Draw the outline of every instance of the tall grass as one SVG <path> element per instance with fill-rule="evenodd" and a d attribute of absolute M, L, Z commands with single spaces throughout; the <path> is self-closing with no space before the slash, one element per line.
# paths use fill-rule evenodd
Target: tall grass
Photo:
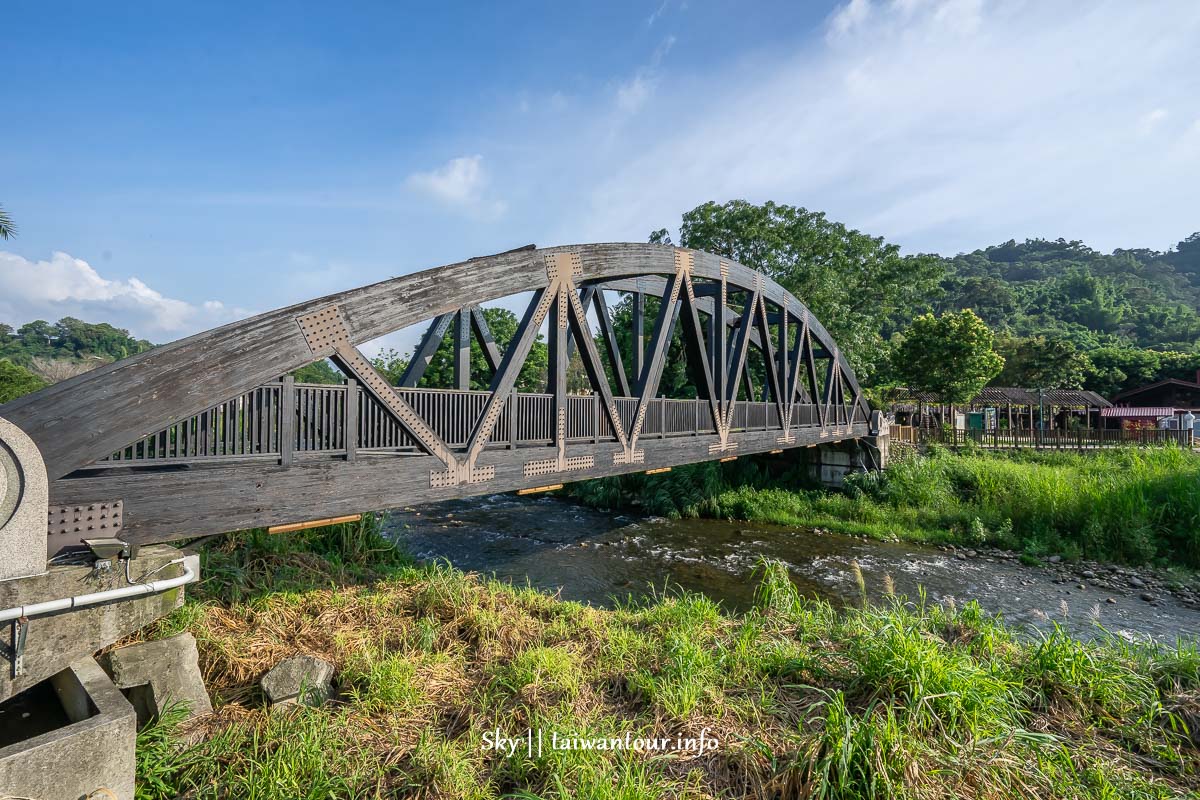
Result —
<path fill-rule="evenodd" d="M 874 479 L 852 477 L 848 491 L 875 504 L 902 512 L 919 527 L 935 527 L 984 537 L 1037 555 L 1050 552 L 1135 563 L 1163 560 L 1200 568 L 1200 456 L 1174 447 L 1157 448 L 1129 448 L 1093 454 L 1028 453 L 1005 456 L 982 453 L 953 454 L 942 451 L 901 461 Z"/>
<path fill-rule="evenodd" d="M 243 548 L 219 541 L 205 559 L 210 566 L 246 574 L 241 582 L 221 578 L 204 601 L 191 601 L 175 621 L 197 634 L 203 670 L 218 711 L 190 724 L 171 713 L 139 734 L 139 798 L 563 798 L 650 800 L 654 798 L 1060 798 L 1181 797 L 1200 788 L 1200 751 L 1189 723 L 1200 710 L 1200 657 L 1188 642 L 1169 648 L 1111 640 L 1083 644 L 1056 630 L 1039 642 L 1016 636 L 973 603 L 956 610 L 901 598 L 841 611 L 800 595 L 782 564 L 761 563 L 755 604 L 747 613 L 730 614 L 702 595 L 671 592 L 609 611 L 556 600 L 548 595 L 460 573 L 443 564 L 391 566 L 349 581 L 280 586 L 275 567 L 290 569 L 309 535 L 294 540 L 254 538 Z M 703 754 L 607 750 L 502 753 L 484 745 L 492 731 L 519 736 L 530 727 L 546 735 L 693 737 L 703 730 L 721 746 Z M 335 665 L 338 699 L 320 708 L 266 709 L 254 685 L 265 669 L 295 651 L 319 655 Z"/>
<path fill-rule="evenodd" d="M 899 460 L 883 472 L 850 474 L 842 491 L 815 488 L 798 469 L 774 474 L 749 459 L 732 465 L 703 464 L 656 476 L 629 476 L 582 483 L 570 491 L 582 501 L 598 506 L 639 505 L 649 512 L 669 516 L 701 516 L 831 528 L 847 533 L 969 544 L 991 543 L 1037 555 L 1052 553 L 1137 564 L 1159 562 L 1200 568 L 1200 456 L 1174 447 L 1120 449 L 1089 454 L 1049 452 L 990 453 L 977 451 L 951 452 L 936 447 L 927 454 Z"/>

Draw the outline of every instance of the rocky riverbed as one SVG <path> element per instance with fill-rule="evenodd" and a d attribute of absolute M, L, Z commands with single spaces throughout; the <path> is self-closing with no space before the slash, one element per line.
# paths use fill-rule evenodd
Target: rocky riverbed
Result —
<path fill-rule="evenodd" d="M 1026 566 L 1030 571 L 1039 571 L 1054 584 L 1084 590 L 1089 588 L 1109 590 L 1113 596 L 1104 599 L 1107 604 L 1114 604 L 1123 599 L 1136 599 L 1156 608 L 1167 596 L 1188 607 L 1200 610 L 1200 574 L 1145 566 L 1134 567 L 1082 560 L 1069 562 L 1056 555 L 1047 557 L 1034 564 L 1027 563 L 1017 552 L 988 548 L 964 548 L 948 546 L 938 549 L 953 555 L 958 560 L 981 560 L 986 563 L 1002 562 Z"/>
<path fill-rule="evenodd" d="M 678 587 L 707 594 L 730 608 L 745 608 L 753 602 L 754 571 L 763 558 L 785 563 L 795 584 L 808 595 L 847 605 L 861 601 L 856 572 L 863 577 L 869 598 L 880 599 L 890 589 L 915 601 L 957 603 L 976 600 L 988 611 L 1002 614 L 1010 623 L 1036 629 L 1059 623 L 1080 637 L 1114 634 L 1129 639 L 1195 637 L 1200 629 L 1200 595 L 1195 576 L 1162 570 L 1119 567 L 1051 558 L 1030 565 L 1016 553 L 988 548 L 943 548 L 838 535 L 816 528 L 798 528 L 712 520 L 671 520 L 601 512 L 551 497 L 533 498 L 498 495 L 393 511 L 387 524 L 388 533 L 417 557 L 446 559 L 457 567 L 556 592 L 564 598 L 602 605 Z"/>

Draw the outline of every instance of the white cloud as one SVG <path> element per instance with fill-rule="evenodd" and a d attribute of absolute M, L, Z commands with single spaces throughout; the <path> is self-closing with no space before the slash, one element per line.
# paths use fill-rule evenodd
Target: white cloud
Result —
<path fill-rule="evenodd" d="M 871 0 L 851 0 L 834 11 L 830 18 L 828 32 L 831 37 L 842 36 L 863 24 L 866 20 L 871 11 Z"/>
<path fill-rule="evenodd" d="M 1200 5 L 1187 0 L 1156 2 L 1154 10 L 1114 0 L 1080 6 L 1019 0 L 986 3 L 979 0 L 850 0 L 830 16 L 824 36 L 791 53 L 762 52 L 716 74 L 640 73 L 619 89 L 609 125 L 595 124 L 593 137 L 578 136 L 557 151 L 557 164 L 574 163 L 577 201 L 565 203 L 555 235 L 566 240 L 643 238 L 648 230 L 677 221 L 681 212 L 707 200 L 778 200 L 827 211 L 832 217 L 915 248 L 952 251 L 1029 235 L 1080 237 L 1099 247 L 1168 246 L 1196 229 L 1194 187 L 1200 184 L 1200 163 L 1187 129 L 1195 114 L 1167 114 L 1167 108 L 1195 109 L 1200 84 Z M 687 116 L 640 114 L 638 126 L 620 127 L 615 122 L 651 100 L 656 83 Z"/>
<path fill-rule="evenodd" d="M 494 218 L 502 215 L 506 207 L 504 202 L 486 197 L 489 178 L 483 163 L 483 156 L 477 154 L 454 158 L 436 169 L 426 172 L 418 172 L 410 175 L 407 182 L 410 187 L 431 197 L 448 206 L 476 215 Z"/>
<path fill-rule="evenodd" d="M 634 113 L 642 108 L 653 93 L 653 81 L 645 75 L 639 73 L 630 80 L 618 86 L 616 94 L 618 108 L 627 113 Z"/>
<path fill-rule="evenodd" d="M 468 204 L 478 201 L 486 182 L 482 155 L 474 155 L 455 158 L 438 168 L 428 172 L 418 172 L 409 177 L 410 185 L 438 199 L 451 204 Z"/>
<path fill-rule="evenodd" d="M 199 306 L 163 295 L 134 276 L 124 281 L 104 278 L 86 261 L 62 252 L 54 252 L 49 260 L 31 261 L 15 253 L 0 251 L 0 320 L 15 326 L 38 318 L 55 321 L 65 316 L 74 316 L 90 322 L 106 322 L 129 329 L 135 335 L 162 342 L 248 316 L 251 312 L 236 308 L 228 308 L 220 301 L 206 301 Z"/>
<path fill-rule="evenodd" d="M 1148 135 L 1154 132 L 1169 116 L 1169 112 L 1165 109 L 1161 108 L 1157 108 L 1145 114 L 1140 118 L 1137 126 L 1140 133 L 1144 135 Z"/>
<path fill-rule="evenodd" d="M 652 54 L 647 64 L 639 68 L 632 77 L 617 86 L 615 95 L 617 108 L 622 114 L 631 115 L 641 110 L 654 95 L 659 81 L 659 72 L 661 64 L 676 42 L 675 35 L 668 35 L 662 39 Z"/>

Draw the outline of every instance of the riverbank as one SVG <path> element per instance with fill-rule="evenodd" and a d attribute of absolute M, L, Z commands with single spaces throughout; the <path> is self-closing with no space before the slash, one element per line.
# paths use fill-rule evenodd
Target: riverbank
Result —
<path fill-rule="evenodd" d="M 800 469 L 771 470 L 761 463 L 697 464 L 660 475 L 630 475 L 573 485 L 568 492 L 581 501 L 603 508 L 634 507 L 665 516 L 703 516 L 828 529 L 849 534 L 968 547 L 988 546 L 1015 551 L 1031 560 L 1053 557 L 1200 570 L 1200 455 L 1175 448 L 1128 448 L 1088 454 L 1029 451 L 1002 453 L 966 450 L 957 453 L 934 447 L 927 453 L 897 460 L 885 472 L 850 475 L 842 492 L 814 488 Z M 1182 572 L 1176 580 L 1188 580 L 1193 576 Z"/>
<path fill-rule="evenodd" d="M 412 564 L 366 523 L 276 537 L 255 533 L 216 541 L 203 548 L 204 580 L 185 607 L 157 627 L 152 636 L 189 629 L 198 639 L 203 670 L 218 712 L 186 726 L 171 718 L 143 732 L 139 758 L 140 797 L 546 797 L 579 798 L 742 797 L 1177 797 L 1200 788 L 1200 655 L 1194 646 L 1133 645 L 1116 639 L 1084 644 L 1057 630 L 1029 642 L 967 602 L 949 607 L 890 597 L 883 602 L 842 610 L 801 596 L 784 571 L 768 563 L 759 568 L 753 606 L 742 613 L 727 612 L 703 595 L 667 593 L 652 601 L 604 610 L 464 574 L 444 565 Z M 265 709 L 256 681 L 266 669 L 300 651 L 334 663 L 338 698 L 319 708 Z M 561 739 L 607 741 L 614 748 L 501 752 L 494 747 L 496 731 L 516 739 L 530 729 Z M 626 735 L 684 744 L 672 751 L 628 751 L 620 744 Z M 702 753 L 685 745 L 702 738 L 718 744 Z"/>
<path fill-rule="evenodd" d="M 1074 637 L 1088 640 L 1112 633 L 1132 641 L 1152 638 L 1168 643 L 1200 632 L 1200 606 L 1191 595 L 1169 591 L 1146 567 L 1087 566 L 1088 561 L 1027 564 L 1016 552 L 850 536 L 826 530 L 721 519 L 649 517 L 628 511 L 604 511 L 562 497 L 501 494 L 395 510 L 384 518 L 383 535 L 423 562 L 446 561 L 460 569 L 553 593 L 560 598 L 612 609 L 662 593 L 664 585 L 703 594 L 729 611 L 744 612 L 754 608 L 755 569 L 763 559 L 782 566 L 804 597 L 823 600 L 838 608 L 861 603 L 854 573 L 856 564 L 873 602 L 886 601 L 885 586 L 910 597 L 923 595 L 936 604 L 974 599 L 989 613 L 1002 615 L 1010 629 L 1034 638 L 1058 623 Z"/>

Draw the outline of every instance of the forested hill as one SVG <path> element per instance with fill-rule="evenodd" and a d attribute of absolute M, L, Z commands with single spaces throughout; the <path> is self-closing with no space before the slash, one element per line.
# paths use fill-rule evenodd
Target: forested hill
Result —
<path fill-rule="evenodd" d="M 1083 386 L 1108 395 L 1153 380 L 1171 377 L 1193 379 L 1200 366 L 1200 233 L 1195 233 L 1167 251 L 1117 249 L 1110 254 L 1101 253 L 1078 241 L 1042 240 L 1013 241 L 944 259 L 943 295 L 934 303 L 936 312 L 972 308 L 998 335 L 998 348 L 1007 360 L 1005 370 L 993 383 L 1000 385 L 1038 385 Z"/>
<path fill-rule="evenodd" d="M 937 304 L 939 310 L 973 309 L 995 330 L 1021 336 L 1044 334 L 1065 338 L 1084 351 L 1107 345 L 1128 345 L 1147 348 L 1191 350 L 1200 338 L 1200 233 L 1194 234 L 1169 252 L 1118 249 L 1106 256 L 1079 242 L 1036 240 L 1007 243 L 946 259 L 945 295 Z"/>

